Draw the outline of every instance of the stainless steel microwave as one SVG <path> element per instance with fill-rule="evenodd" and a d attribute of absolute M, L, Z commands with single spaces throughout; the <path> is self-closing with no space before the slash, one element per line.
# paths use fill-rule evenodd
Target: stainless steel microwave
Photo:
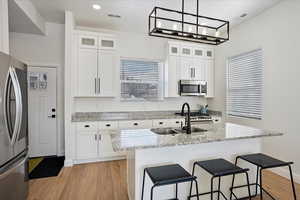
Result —
<path fill-rule="evenodd" d="M 180 80 L 179 89 L 181 97 L 182 96 L 205 96 L 207 93 L 207 83 L 206 81 L 192 80 Z"/>

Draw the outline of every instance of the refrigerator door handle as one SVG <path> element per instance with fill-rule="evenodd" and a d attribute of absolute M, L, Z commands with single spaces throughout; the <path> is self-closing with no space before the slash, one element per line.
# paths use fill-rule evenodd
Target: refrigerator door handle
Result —
<path fill-rule="evenodd" d="M 10 122 L 8 121 L 9 119 L 7 115 L 8 111 L 7 110 L 7 102 L 8 104 L 7 99 L 8 91 L 10 76 L 10 71 L 8 71 L 5 83 L 4 90 L 4 94 L 3 103 L 4 107 L 3 112 L 4 110 L 4 116 L 5 126 L 8 132 L 8 135 L 7 135 L 11 144 L 12 144 L 12 139 L 10 135 L 10 131 L 8 123 L 9 124 Z"/>
<path fill-rule="evenodd" d="M 18 139 L 21 127 L 22 117 L 23 108 L 22 101 L 22 96 L 20 84 L 18 80 L 16 72 L 14 68 L 12 67 L 10 67 L 10 72 L 13 85 L 14 89 L 15 89 L 16 107 L 16 117 L 13 136 L 11 143 L 12 141 L 12 144 L 15 144 L 16 140 Z"/>
<path fill-rule="evenodd" d="M 14 164 L 11 168 L 4 172 L 5 173 L 0 174 L 0 180 L 4 179 L 12 173 L 13 171 L 21 166 L 26 162 L 27 158 L 26 156 L 25 158 L 21 160 L 21 162 Z"/>

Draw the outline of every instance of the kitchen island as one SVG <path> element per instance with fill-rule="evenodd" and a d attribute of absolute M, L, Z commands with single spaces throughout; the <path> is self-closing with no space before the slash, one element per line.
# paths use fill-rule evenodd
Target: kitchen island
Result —
<path fill-rule="evenodd" d="M 140 199 L 141 195 L 142 177 L 144 168 L 149 167 L 174 163 L 178 163 L 188 171 L 192 172 L 192 166 L 194 161 L 218 158 L 223 158 L 233 162 L 237 155 L 252 153 L 257 153 L 261 152 L 261 137 L 279 136 L 283 133 L 252 128 L 230 123 L 214 125 L 204 131 L 194 132 L 188 135 L 183 132 L 176 132 L 168 134 L 161 134 L 155 133 L 156 130 L 147 129 L 133 130 L 119 130 L 111 133 L 113 147 L 115 151 L 127 151 L 128 174 L 128 192 L 130 200 L 136 200 Z M 202 170 L 198 169 L 194 172 L 198 178 L 199 188 L 200 192 L 205 192 L 210 190 L 210 178 L 208 174 Z M 175 187 L 171 186 L 164 186 L 156 188 L 154 194 L 154 199 L 167 199 L 174 198 Z M 187 199 L 189 188 L 189 184 L 183 183 L 179 185 L 179 199 Z M 222 189 L 225 194 L 229 195 L 229 188 L 232 177 L 225 177 L 222 181 Z M 147 176 L 145 184 L 145 193 L 144 200 L 150 199 L 150 191 L 152 184 Z M 241 162 L 239 165 L 250 169 L 250 181 L 254 183 L 255 173 L 255 168 L 246 163 Z M 236 184 L 244 184 L 244 176 L 236 175 Z M 246 190 L 240 190 L 235 193 L 242 196 L 246 194 Z M 210 195 L 201 197 L 201 199 L 210 199 Z"/>

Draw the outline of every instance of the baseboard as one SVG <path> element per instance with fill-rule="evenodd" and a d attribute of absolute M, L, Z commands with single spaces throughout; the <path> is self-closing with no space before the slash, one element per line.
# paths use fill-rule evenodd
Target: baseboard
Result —
<path fill-rule="evenodd" d="M 126 159 L 126 156 L 116 156 L 114 157 L 110 157 L 98 159 L 92 159 L 76 160 L 72 163 L 74 164 L 78 164 L 91 163 L 98 162 L 109 161 L 118 160 L 122 160 Z"/>
<path fill-rule="evenodd" d="M 67 158 L 64 163 L 64 167 L 72 167 L 73 165 L 74 164 L 72 159 L 67 160 Z"/>
<path fill-rule="evenodd" d="M 278 168 L 274 168 L 269 170 L 277 174 L 290 180 L 290 174 L 288 169 Z M 300 183 L 300 175 L 295 173 L 296 172 L 293 172 L 293 176 L 294 182 L 298 183 L 299 185 Z"/>

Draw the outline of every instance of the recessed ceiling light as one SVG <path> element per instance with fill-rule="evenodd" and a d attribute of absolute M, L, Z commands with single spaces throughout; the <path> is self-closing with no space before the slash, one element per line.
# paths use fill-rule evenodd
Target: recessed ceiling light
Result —
<path fill-rule="evenodd" d="M 101 8 L 102 7 L 98 4 L 93 4 L 92 6 L 94 10 L 100 10 Z"/>
<path fill-rule="evenodd" d="M 242 18 L 243 18 L 247 16 L 248 14 L 247 13 L 243 13 L 243 14 L 239 16 Z"/>

